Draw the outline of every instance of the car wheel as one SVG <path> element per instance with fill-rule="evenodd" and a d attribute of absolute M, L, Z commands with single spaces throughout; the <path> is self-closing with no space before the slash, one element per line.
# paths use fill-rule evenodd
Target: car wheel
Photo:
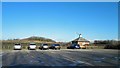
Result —
<path fill-rule="evenodd" d="M 31 50 L 29 48 L 28 46 L 28 50 Z"/>

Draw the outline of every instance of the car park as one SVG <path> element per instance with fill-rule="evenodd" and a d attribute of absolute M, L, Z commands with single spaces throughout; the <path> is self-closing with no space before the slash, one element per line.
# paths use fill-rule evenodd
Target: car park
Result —
<path fill-rule="evenodd" d="M 14 43 L 14 50 L 21 50 L 22 48 L 21 44 L 20 43 L 16 43 L 15 45 Z"/>
<path fill-rule="evenodd" d="M 28 47 L 28 50 L 35 50 L 37 46 L 36 45 L 35 43 L 30 43 Z"/>
<path fill-rule="evenodd" d="M 44 50 L 49 49 L 49 48 L 48 44 L 42 44 L 39 48 L 39 49 Z"/>
<path fill-rule="evenodd" d="M 61 48 L 59 44 L 53 44 L 48 48 L 51 49 L 56 49 L 54 50 L 59 49 Z"/>
<path fill-rule="evenodd" d="M 72 44 L 72 45 L 67 47 L 67 49 L 80 49 L 80 48 L 79 44 Z"/>

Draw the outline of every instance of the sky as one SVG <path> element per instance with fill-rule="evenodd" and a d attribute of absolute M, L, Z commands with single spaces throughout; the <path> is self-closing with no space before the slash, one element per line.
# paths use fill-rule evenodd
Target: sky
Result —
<path fill-rule="evenodd" d="M 117 39 L 118 37 L 118 3 L 116 2 L 3 2 L 2 5 L 2 39 L 7 39 L 22 38 L 26 38 L 32 36 L 37 36 L 41 37 L 50 38 L 56 41 L 65 42 L 71 41 L 72 40 L 78 37 L 78 33 L 81 33 L 83 37 L 89 40 L 95 40 L 99 39 L 102 40 L 106 40 Z"/>
<path fill-rule="evenodd" d="M 0 41 L 2 38 L 2 3 L 0 1 Z"/>

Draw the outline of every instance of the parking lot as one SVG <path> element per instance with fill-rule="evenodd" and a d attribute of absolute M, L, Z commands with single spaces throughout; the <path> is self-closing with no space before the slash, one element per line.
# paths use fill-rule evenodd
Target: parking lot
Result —
<path fill-rule="evenodd" d="M 62 49 L 60 50 L 19 50 L 5 51 L 2 55 L 2 66 L 118 66 L 118 60 L 120 60 L 120 57 L 118 55 L 118 50 L 113 50 L 97 49 L 99 50 L 95 49 Z"/>

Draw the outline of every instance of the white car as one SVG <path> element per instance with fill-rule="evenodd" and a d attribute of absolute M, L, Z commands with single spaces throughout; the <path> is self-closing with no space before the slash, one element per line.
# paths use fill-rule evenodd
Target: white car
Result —
<path fill-rule="evenodd" d="M 45 49 L 49 49 L 49 48 L 48 44 L 42 44 L 40 47 L 41 50 Z"/>
<path fill-rule="evenodd" d="M 30 43 L 28 47 L 28 50 L 34 49 L 35 51 L 36 48 L 36 44 L 34 43 Z"/>
<path fill-rule="evenodd" d="M 21 44 L 20 43 L 16 43 L 14 46 L 14 50 L 21 50 L 22 48 Z"/>

